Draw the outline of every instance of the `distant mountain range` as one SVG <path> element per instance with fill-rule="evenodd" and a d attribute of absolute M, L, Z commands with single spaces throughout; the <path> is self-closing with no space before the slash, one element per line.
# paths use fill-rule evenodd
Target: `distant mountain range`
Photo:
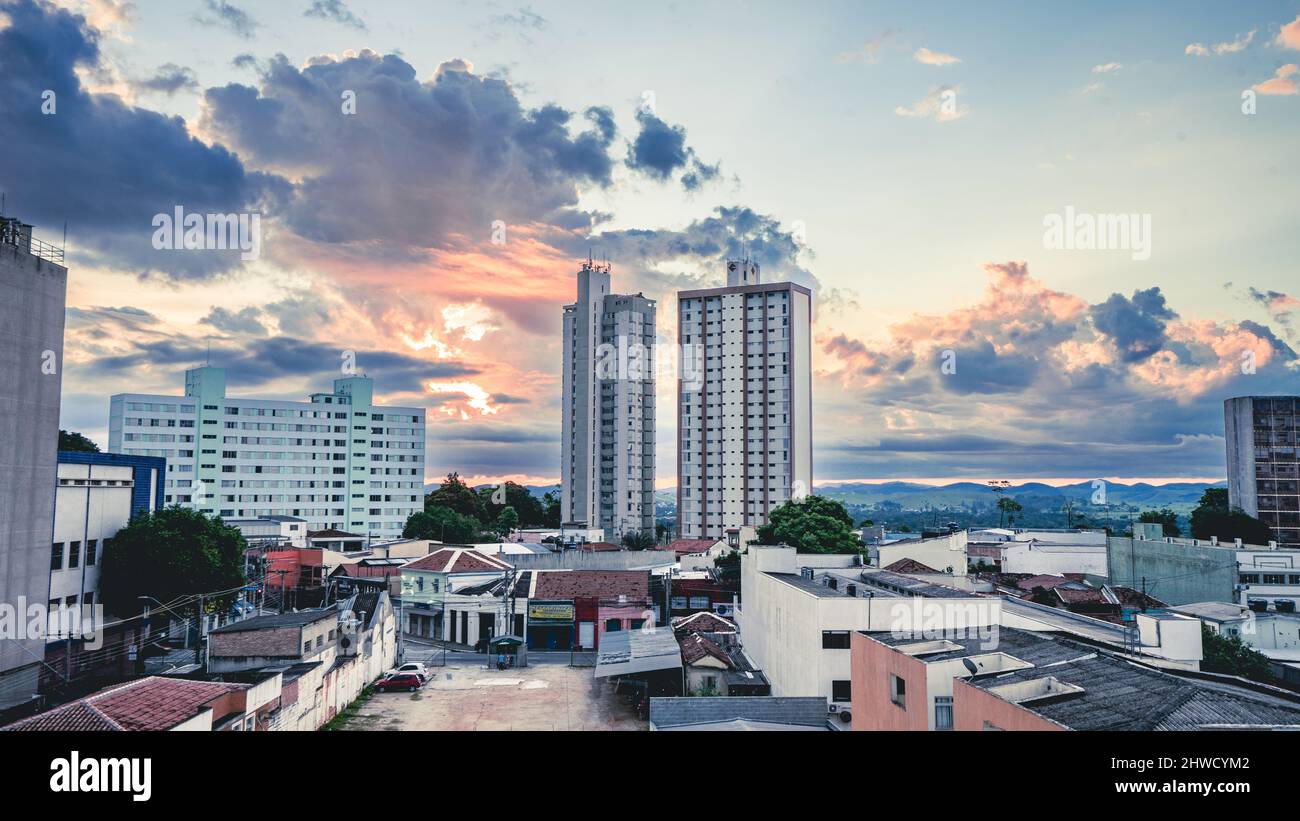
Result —
<path fill-rule="evenodd" d="M 949 508 L 979 508 L 995 504 L 996 496 L 986 484 L 971 482 L 963 482 L 934 486 L 905 482 L 890 482 L 879 484 L 855 483 L 819 486 L 816 493 L 853 505 L 872 506 L 884 503 L 894 503 L 907 510 L 921 510 L 928 507 Z M 1184 513 L 1194 507 L 1207 487 L 1226 487 L 1226 482 L 1212 483 L 1128 484 L 1107 482 L 1105 488 L 1105 504 L 1143 509 L 1168 507 Z M 1029 508 L 1057 507 L 1069 500 L 1089 507 L 1095 490 L 1090 480 L 1068 485 L 1056 486 L 1032 482 L 1009 486 L 1004 493 Z"/>
<path fill-rule="evenodd" d="M 924 510 L 929 508 L 976 509 L 992 506 L 997 498 L 985 483 L 961 482 L 938 486 L 899 481 L 876 484 L 866 483 L 821 484 L 815 488 L 818 494 L 855 506 L 870 507 L 884 503 L 898 505 L 904 510 Z M 1226 487 L 1226 482 L 1208 484 L 1191 482 L 1154 485 L 1147 483 L 1128 484 L 1108 482 L 1106 486 L 1107 504 L 1142 509 L 1167 507 L 1185 515 L 1192 509 L 1208 487 Z M 1058 486 L 1032 482 L 1009 486 L 1005 493 L 1029 509 L 1052 508 L 1057 509 L 1069 499 L 1089 507 L 1094 490 L 1089 480 L 1073 484 Z M 675 487 L 656 491 L 655 498 L 659 504 L 672 504 L 677 500 Z M 559 490 L 559 485 L 526 486 L 538 499 L 547 492 Z M 438 489 L 438 483 L 425 485 L 425 493 Z"/>

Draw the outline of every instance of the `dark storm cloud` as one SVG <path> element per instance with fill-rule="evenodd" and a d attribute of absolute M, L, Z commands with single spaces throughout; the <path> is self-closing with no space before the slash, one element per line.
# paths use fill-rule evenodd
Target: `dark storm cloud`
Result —
<path fill-rule="evenodd" d="M 946 351 L 939 351 L 933 366 L 941 375 L 937 380 L 938 386 L 957 394 L 1019 392 L 1034 383 L 1040 363 L 1035 357 L 1023 354 L 998 353 L 987 339 L 973 340 L 970 344 L 951 348 L 953 367 L 952 373 L 945 373 L 940 369 L 946 357 Z"/>
<path fill-rule="evenodd" d="M 250 306 L 237 312 L 233 312 L 223 307 L 214 306 L 207 316 L 199 320 L 200 324 L 206 324 L 224 332 L 239 334 L 266 335 L 267 330 L 260 320 L 262 312 L 257 308 Z"/>
<path fill-rule="evenodd" d="M 174 95 L 180 91 L 197 89 L 199 85 L 195 72 L 191 68 L 171 63 L 167 63 L 158 67 L 154 74 L 147 78 L 135 81 L 131 84 L 139 91 L 154 92 L 169 95 Z"/>
<path fill-rule="evenodd" d="M 130 373 L 148 368 L 153 370 L 175 368 L 178 378 L 183 370 L 208 362 L 226 369 L 229 385 L 251 389 L 285 377 L 304 377 L 321 380 L 339 378 L 345 350 L 337 346 L 279 336 L 236 343 L 229 340 L 214 341 L 211 347 L 199 340 L 163 339 L 136 344 L 131 352 L 100 357 L 84 367 L 102 377 L 126 379 Z M 390 352 L 357 350 L 354 355 L 357 371 L 373 378 L 387 392 L 423 392 L 424 381 L 463 377 L 478 373 L 479 369 L 463 363 L 443 361 L 433 362 Z M 125 381 L 119 391 L 128 390 Z"/>
<path fill-rule="evenodd" d="M 1107 301 L 1091 306 L 1090 313 L 1095 328 L 1112 341 L 1124 362 L 1132 363 L 1144 360 L 1165 347 L 1167 339 L 1165 332 L 1166 323 L 1179 316 L 1167 307 L 1159 286 L 1142 290 L 1135 290 L 1131 299 L 1114 292 Z"/>
<path fill-rule="evenodd" d="M 694 150 L 686 144 L 687 135 L 684 127 L 667 123 L 646 108 L 642 108 L 635 114 L 641 129 L 629 144 L 625 162 L 628 167 L 659 181 L 666 181 L 679 171 L 684 171 L 681 181 L 684 188 L 691 191 L 696 190 L 719 175 L 720 164 L 709 165 L 701 161 Z"/>
<path fill-rule="evenodd" d="M 313 0 L 309 8 L 303 12 L 303 16 L 313 18 L 330 21 L 362 31 L 368 30 L 366 24 L 348 8 L 342 0 Z"/>
<path fill-rule="evenodd" d="M 612 165 L 608 149 L 616 134 L 610 110 L 593 106 L 579 115 L 555 105 L 524 109 L 508 82 L 474 74 L 463 60 L 443 63 L 429 82 L 419 81 L 413 67 L 397 56 L 366 51 L 348 59 L 317 58 L 300 70 L 280 55 L 265 67 L 259 88 L 238 84 L 207 90 L 203 127 L 259 166 L 302 177 L 295 196 L 281 216 L 293 231 L 314 241 L 333 243 L 384 240 L 407 247 L 453 249 L 473 237 L 488 237 L 493 220 L 510 224 L 567 224 L 580 230 L 592 226 L 592 218 L 577 210 L 578 184 L 609 185 Z M 341 111 L 346 96 L 355 100 L 355 114 Z"/>
<path fill-rule="evenodd" d="M 162 272 L 178 277 L 209 275 L 242 264 L 237 251 L 158 251 L 152 247 L 154 215 L 173 213 L 177 205 L 192 213 L 225 213 L 258 211 L 288 188 L 280 179 L 247 170 L 238 158 L 221 146 L 209 146 L 190 136 L 183 120 L 125 104 L 115 95 L 90 95 L 75 74 L 78 66 L 93 68 L 100 64 L 98 36 L 79 15 L 28 0 L 4 0 L 0 6 L 13 24 L 0 31 L 0 72 L 7 104 L 0 120 L 0 143 L 7 155 L 22 158 L 21 163 L 0 163 L 0 187 L 6 191 L 10 212 L 51 232 L 66 219 L 73 251 L 96 262 L 147 272 Z M 53 93 L 54 114 L 41 112 L 46 90 Z"/>
<path fill-rule="evenodd" d="M 244 39 L 251 39 L 259 25 L 247 12 L 225 0 L 203 0 L 203 7 L 206 13 L 196 13 L 192 19 L 197 23 L 204 26 L 223 28 Z"/>

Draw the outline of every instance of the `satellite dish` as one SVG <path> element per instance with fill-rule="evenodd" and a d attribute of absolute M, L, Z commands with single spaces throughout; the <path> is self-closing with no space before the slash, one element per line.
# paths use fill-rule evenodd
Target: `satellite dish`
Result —
<path fill-rule="evenodd" d="M 978 666 L 969 658 L 963 658 L 962 661 L 966 669 L 973 675 L 977 675 L 979 671 Z"/>

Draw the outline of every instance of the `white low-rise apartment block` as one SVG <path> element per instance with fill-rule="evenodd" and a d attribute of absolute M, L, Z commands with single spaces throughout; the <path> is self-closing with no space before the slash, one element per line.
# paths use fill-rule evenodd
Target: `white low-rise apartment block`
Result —
<path fill-rule="evenodd" d="M 305 519 L 310 530 L 338 529 L 377 540 L 399 537 L 407 518 L 423 507 L 425 408 L 374 405 L 372 379 L 357 376 L 334 379 L 333 392 L 312 394 L 308 402 L 227 397 L 224 369 L 204 366 L 187 371 L 184 395 L 116 394 L 110 399 L 110 451 L 167 458 L 166 503 L 192 507 L 227 518 L 290 516 Z"/>
<path fill-rule="evenodd" d="M 769 679 L 775 696 L 823 696 L 831 712 L 846 711 L 851 701 L 850 634 L 856 630 L 895 630 L 910 633 L 960 628 L 995 642 L 1001 603 L 997 597 L 983 597 L 895 573 L 858 566 L 854 555 L 797 554 L 793 547 L 752 545 L 741 558 L 741 605 L 737 617 L 743 650 Z"/>

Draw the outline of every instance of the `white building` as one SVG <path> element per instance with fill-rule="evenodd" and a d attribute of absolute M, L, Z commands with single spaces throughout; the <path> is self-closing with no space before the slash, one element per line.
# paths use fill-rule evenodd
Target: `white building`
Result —
<path fill-rule="evenodd" d="M 165 460 L 113 454 L 76 452 L 59 454 L 58 479 L 55 495 L 53 543 L 51 552 L 48 602 L 50 606 L 74 607 L 99 603 L 99 576 L 102 556 L 109 542 L 135 515 L 161 508 Z"/>
<path fill-rule="evenodd" d="M 933 625 L 951 629 L 957 625 L 995 641 L 1001 601 L 883 571 L 853 566 L 854 556 L 797 554 L 794 548 L 753 545 L 741 558 L 742 603 L 737 616 L 742 647 L 749 658 L 768 676 L 774 696 L 823 696 L 832 710 L 848 709 L 851 697 L 850 633 L 855 630 L 894 630 L 923 632 Z"/>
<path fill-rule="evenodd" d="M 56 472 L 56 446 L 59 424 L 67 270 L 63 264 L 63 252 L 32 237 L 31 225 L 0 216 L 0 374 L 0 501 L 0 601 L 12 607 L 44 604 L 48 586 Z M 0 642 L 0 710 L 28 701 L 37 690 L 38 670 L 44 650 L 43 639 L 37 635 L 9 636 Z"/>
<path fill-rule="evenodd" d="M 878 545 L 871 550 L 878 557 L 877 565 L 883 569 L 899 561 L 908 559 L 928 566 L 938 572 L 966 576 L 968 561 L 967 555 L 968 531 L 958 531 L 947 535 L 926 539 L 914 539 Z"/>
<path fill-rule="evenodd" d="M 425 435 L 425 409 L 374 405 L 372 380 L 363 376 L 335 379 L 332 393 L 312 394 L 308 402 L 228 398 L 223 368 L 201 367 L 187 371 L 184 396 L 121 394 L 112 396 L 110 407 L 110 451 L 167 458 L 166 503 L 193 507 L 227 518 L 256 518 L 272 515 L 304 518 L 311 530 L 339 529 L 379 539 L 397 537 L 410 514 L 422 509 Z"/>
<path fill-rule="evenodd" d="M 1104 577 L 1108 575 L 1107 550 L 1104 533 L 1099 544 L 1043 542 L 1036 540 L 1007 542 L 1003 548 L 1001 569 L 1002 573 L 1025 573 L 1037 575 L 1062 575 L 1066 573 L 1082 573 Z"/>
<path fill-rule="evenodd" d="M 589 258 L 577 273 L 578 301 L 564 307 L 563 326 L 561 521 L 602 529 L 617 541 L 627 532 L 654 531 L 655 371 L 654 363 L 656 302 L 641 295 L 612 295 L 609 264 L 594 264 Z"/>
<path fill-rule="evenodd" d="M 678 513 L 681 538 L 724 538 L 728 528 L 764 523 L 771 508 L 812 491 L 811 350 L 811 291 L 791 282 L 762 283 L 758 264 L 745 259 L 728 261 L 727 287 L 678 292 L 678 338 L 682 349 L 678 401 Z"/>

